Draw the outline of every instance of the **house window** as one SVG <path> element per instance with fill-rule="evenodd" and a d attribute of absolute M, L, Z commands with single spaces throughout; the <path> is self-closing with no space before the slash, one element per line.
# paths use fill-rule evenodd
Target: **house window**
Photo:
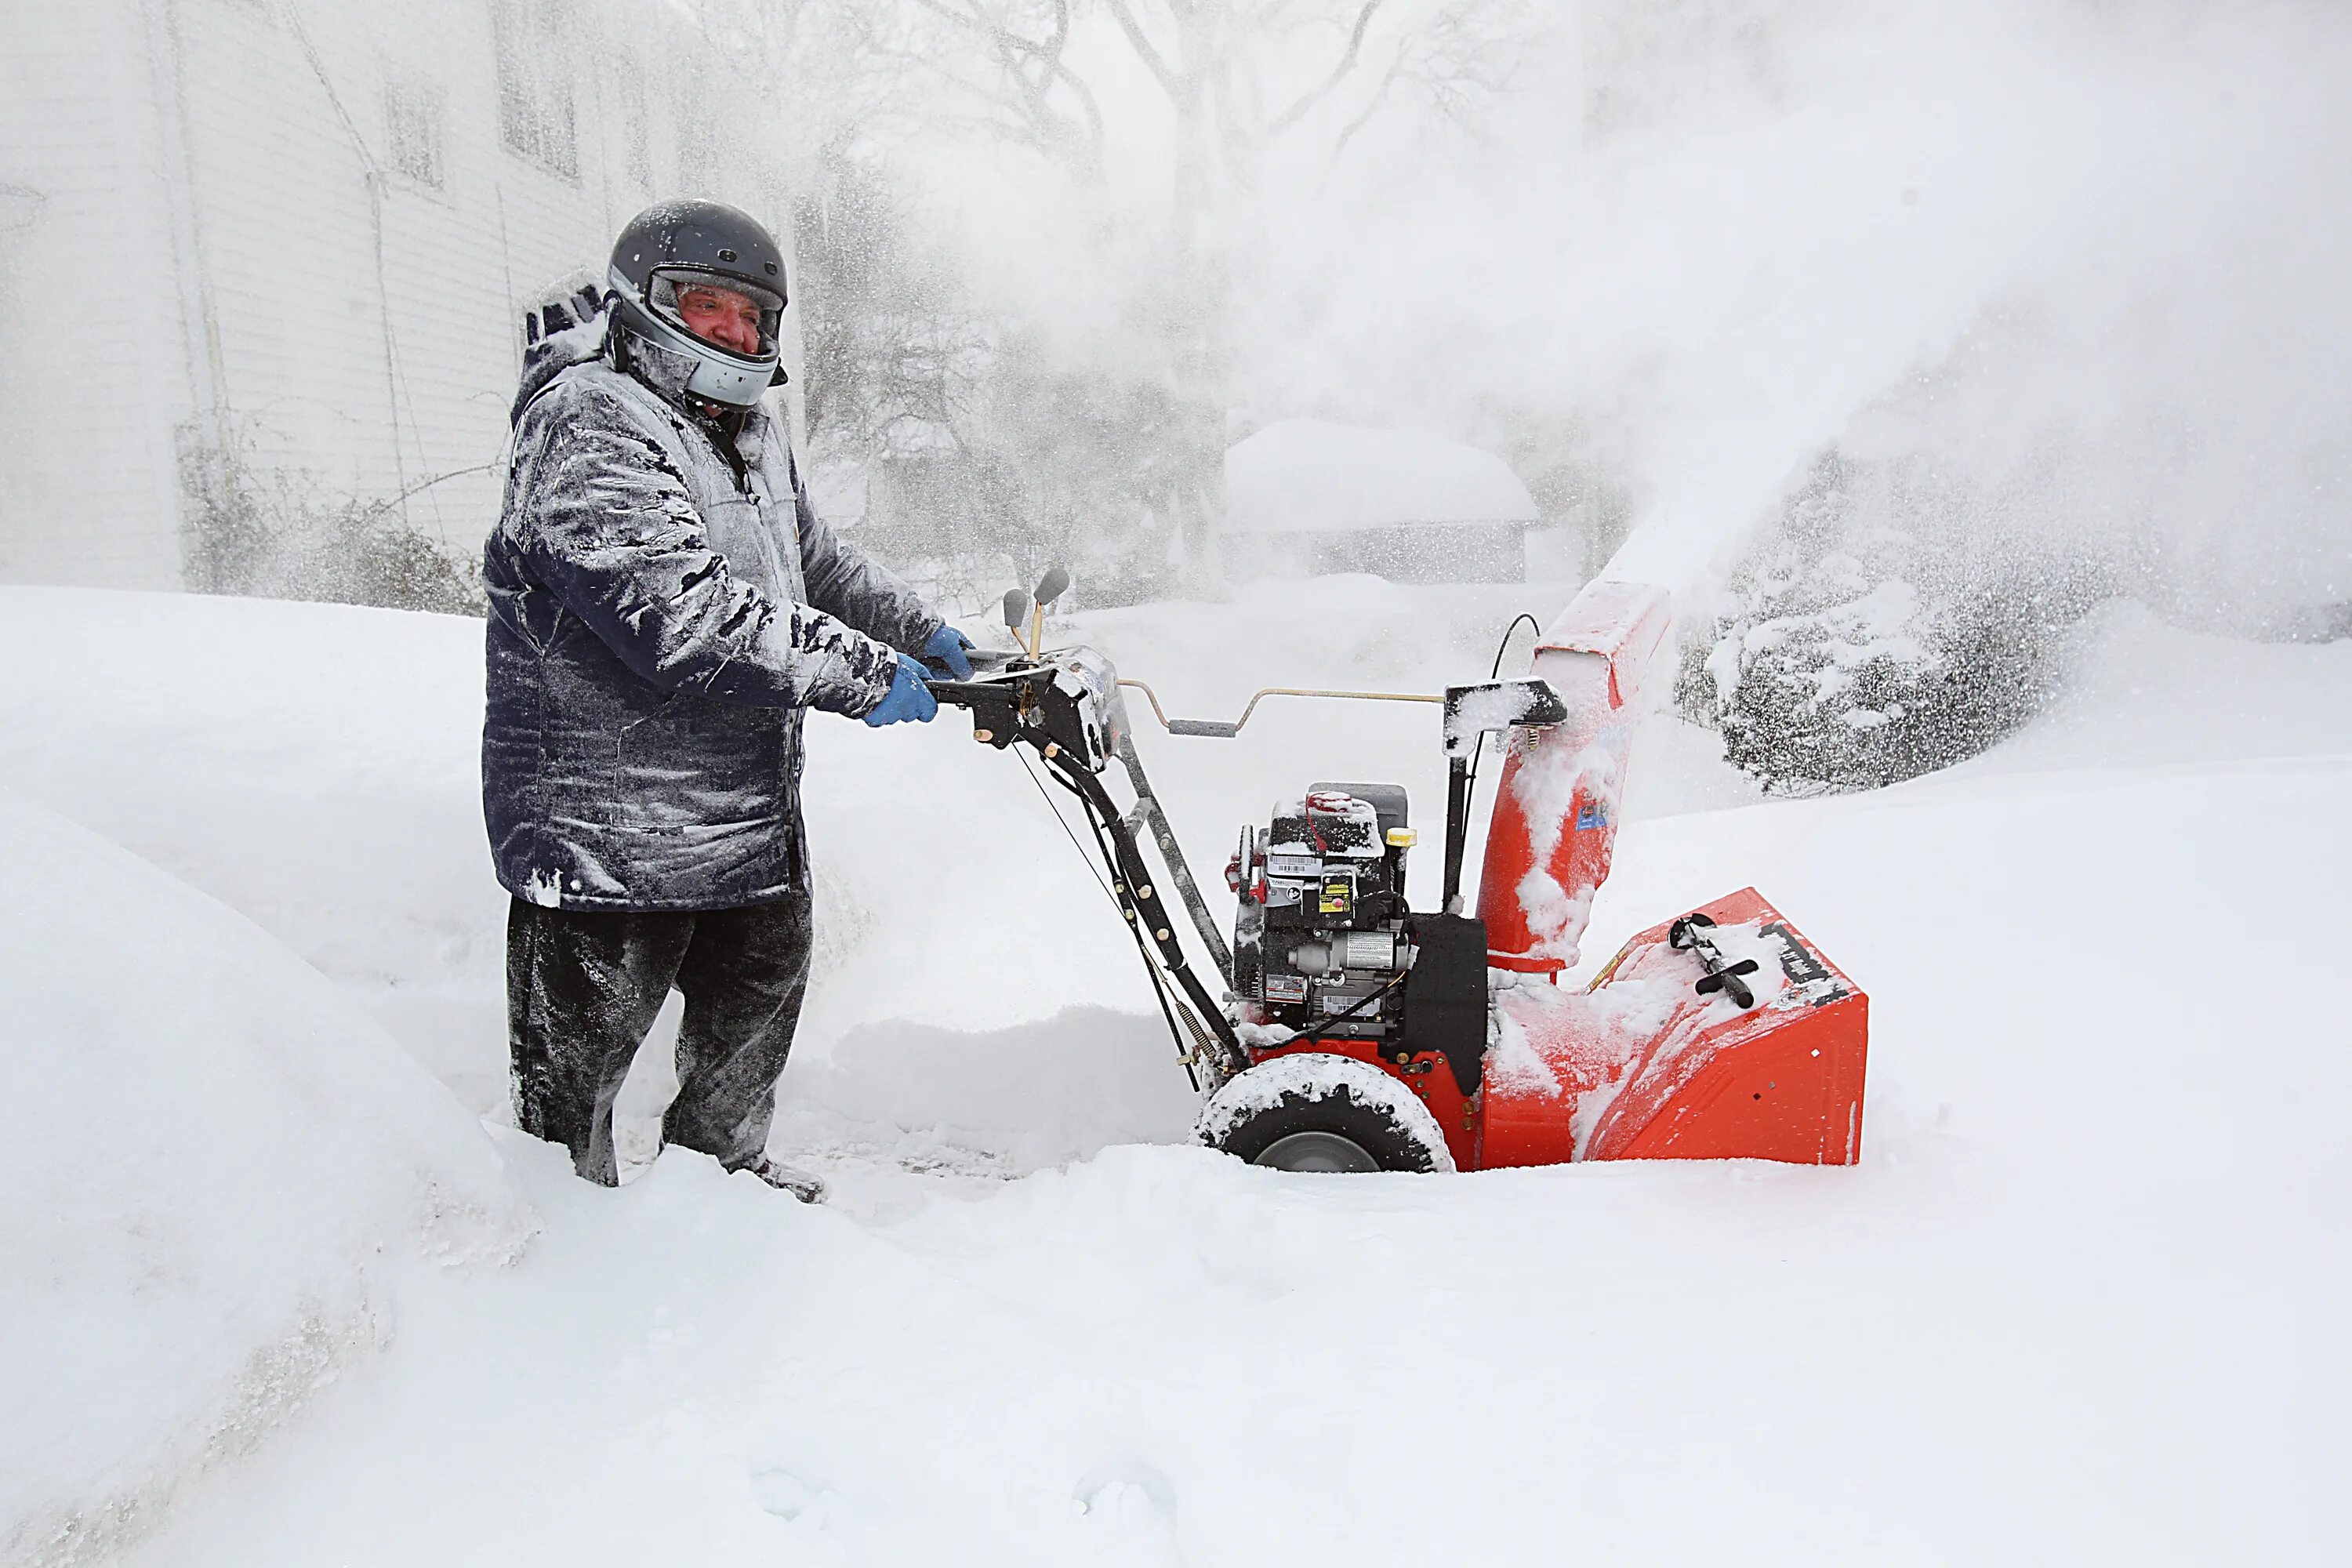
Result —
<path fill-rule="evenodd" d="M 497 0 L 493 16 L 502 141 L 512 151 L 568 179 L 578 176 L 576 119 L 571 68 L 566 7 L 557 0 Z"/>
<path fill-rule="evenodd" d="M 394 171 L 423 185 L 442 190 L 446 183 L 444 94 L 436 85 L 418 78 L 395 74 L 388 78 L 383 90 L 387 157 Z"/>

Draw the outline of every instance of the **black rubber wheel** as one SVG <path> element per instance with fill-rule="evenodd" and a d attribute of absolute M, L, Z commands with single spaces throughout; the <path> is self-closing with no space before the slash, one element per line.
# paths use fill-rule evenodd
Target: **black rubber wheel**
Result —
<path fill-rule="evenodd" d="M 1217 1093 L 1202 1114 L 1200 1130 L 1202 1142 L 1247 1162 L 1293 1171 L 1425 1173 L 1454 1170 L 1454 1163 L 1433 1117 L 1392 1079 L 1370 1065 L 1328 1057 L 1322 1062 L 1340 1062 L 1340 1075 L 1332 1081 L 1289 1084 L 1270 1094 L 1252 1080 L 1299 1058 L 1281 1058 L 1239 1076 Z"/>

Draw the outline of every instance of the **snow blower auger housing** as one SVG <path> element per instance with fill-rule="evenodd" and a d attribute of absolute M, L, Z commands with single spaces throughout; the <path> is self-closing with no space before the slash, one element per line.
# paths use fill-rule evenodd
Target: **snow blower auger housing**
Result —
<path fill-rule="evenodd" d="M 1080 805 L 1188 1072 L 1212 1090 L 1197 1125 L 1202 1141 L 1256 1163 L 1297 1171 L 1440 1171 L 1629 1158 L 1751 1158 L 1846 1165 L 1859 1159 L 1868 997 L 1752 888 L 1731 893 L 1639 932 L 1580 990 L 1557 983 L 1574 964 L 1594 893 L 1609 872 L 1638 683 L 1665 634 L 1666 597 L 1655 588 L 1605 581 L 1590 584 L 1538 644 L 1532 679 L 1451 688 L 1444 696 L 1276 689 L 1260 693 L 1233 723 L 1166 718 L 1154 695 L 1089 648 L 1042 649 L 1042 610 L 1068 581 L 1055 573 L 1031 595 L 1009 594 L 1004 610 L 1022 652 L 978 656 L 972 680 L 932 682 L 940 700 L 969 709 L 979 742 L 1033 750 Z M 1418 840 L 1402 785 L 1322 781 L 1244 830 L 1225 875 L 1237 906 L 1230 947 L 1192 877 L 1135 752 L 1120 687 L 1139 689 L 1171 734 L 1234 736 L 1267 695 L 1441 703 L 1448 772 L 1441 909 L 1416 912 L 1406 905 L 1406 863 Z M 1499 733 L 1506 761 L 1486 841 L 1476 913 L 1465 912 L 1461 879 L 1479 752 Z M 1117 762 L 1134 801 L 1122 812 L 1103 780 Z M 1187 923 L 1214 970 L 1209 980 L 1186 957 Z"/>

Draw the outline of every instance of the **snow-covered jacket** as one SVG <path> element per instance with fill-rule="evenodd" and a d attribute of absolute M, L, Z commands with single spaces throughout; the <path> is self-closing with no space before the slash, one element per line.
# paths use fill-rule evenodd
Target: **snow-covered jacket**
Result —
<path fill-rule="evenodd" d="M 725 453 L 726 434 L 619 365 L 600 315 L 535 347 L 517 404 L 514 450 L 501 517 L 486 548 L 488 689 L 483 754 L 485 812 L 498 878 L 515 897 L 569 909 L 722 909 L 772 900 L 807 884 L 798 798 L 803 707 L 862 716 L 887 694 L 898 649 L 919 650 L 940 624 L 911 591 L 839 541 L 813 512 L 777 420 L 755 407 Z"/>

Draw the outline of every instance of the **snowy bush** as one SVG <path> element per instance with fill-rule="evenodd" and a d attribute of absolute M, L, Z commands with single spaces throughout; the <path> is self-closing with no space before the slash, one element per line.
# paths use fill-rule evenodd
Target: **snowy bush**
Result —
<path fill-rule="evenodd" d="M 487 606 L 478 566 L 456 559 L 431 535 L 413 525 L 394 504 L 333 496 L 307 476 L 259 471 L 242 460 L 211 451 L 184 466 L 184 486 L 190 502 L 184 552 L 186 584 L 195 592 L 479 616 Z"/>
<path fill-rule="evenodd" d="M 1687 716 L 1721 731 L 1727 758 L 1772 789 L 1868 789 L 1948 766 L 2000 741 L 2037 711 L 2056 689 L 2062 633 L 2111 590 L 2112 573 L 2082 551 L 2031 551 L 1985 523 L 1997 500 L 1945 477 L 1925 458 L 1864 464 L 1829 450 L 1737 566 L 1708 634 L 1685 647 L 1678 696 Z"/>

